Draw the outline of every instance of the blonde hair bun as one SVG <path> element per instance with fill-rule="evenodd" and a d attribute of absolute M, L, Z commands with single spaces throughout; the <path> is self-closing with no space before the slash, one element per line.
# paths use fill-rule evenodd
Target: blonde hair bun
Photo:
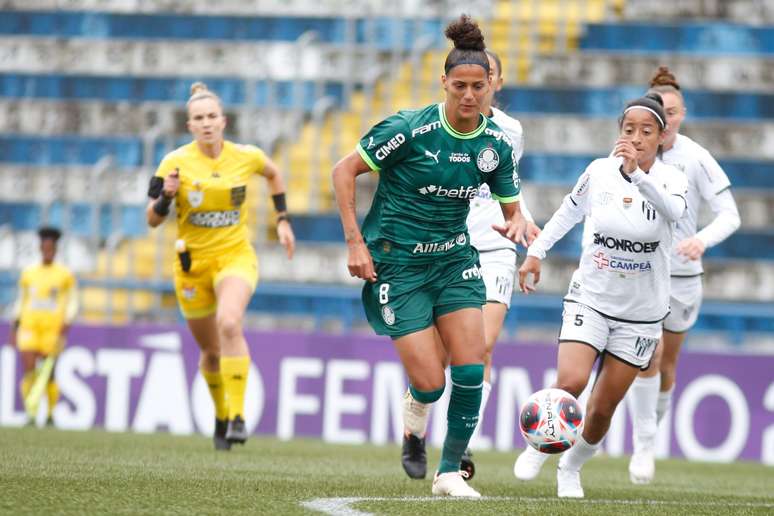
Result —
<path fill-rule="evenodd" d="M 190 88 L 190 95 L 193 96 L 199 93 L 202 93 L 209 92 L 208 88 L 205 83 L 198 81 L 192 84 Z"/>

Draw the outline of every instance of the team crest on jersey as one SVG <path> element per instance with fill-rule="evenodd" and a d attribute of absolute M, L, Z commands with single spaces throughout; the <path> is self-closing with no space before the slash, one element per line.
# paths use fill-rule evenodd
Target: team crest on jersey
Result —
<path fill-rule="evenodd" d="M 246 185 L 241 185 L 243 186 L 239 186 L 231 188 L 231 202 L 232 206 L 239 206 L 245 201 L 246 193 Z"/>
<path fill-rule="evenodd" d="M 187 196 L 189 204 L 194 208 L 198 208 L 202 204 L 203 200 L 203 191 L 196 189 L 198 190 L 192 190 L 188 192 Z"/>
<path fill-rule="evenodd" d="M 476 162 L 478 168 L 481 172 L 488 173 L 493 171 L 499 166 L 499 156 L 496 150 L 491 147 L 487 147 L 479 152 Z"/>
<path fill-rule="evenodd" d="M 187 300 L 191 300 L 195 298 L 196 296 L 196 287 L 194 286 L 183 286 L 182 289 L 182 297 Z"/>
<path fill-rule="evenodd" d="M 656 211 L 654 206 L 649 202 L 642 200 L 642 210 L 645 215 L 647 220 L 656 220 Z"/>
<path fill-rule="evenodd" d="M 632 204 L 633 200 L 631 197 L 623 197 L 623 207 L 626 209 L 630 208 Z"/>
<path fill-rule="evenodd" d="M 390 306 L 386 305 L 382 307 L 382 316 L 385 323 L 389 326 L 394 325 L 396 320 L 394 311 Z"/>

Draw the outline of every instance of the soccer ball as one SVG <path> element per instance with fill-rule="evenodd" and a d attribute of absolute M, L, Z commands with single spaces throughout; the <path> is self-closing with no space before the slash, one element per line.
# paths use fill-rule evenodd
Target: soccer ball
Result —
<path fill-rule="evenodd" d="M 574 396 L 561 389 L 549 388 L 533 393 L 522 406 L 520 414 L 519 424 L 521 432 L 527 443 L 540 452 L 551 454 L 560 453 L 565 451 L 573 446 L 581 429 L 583 421 L 582 411 L 578 402 Z"/>

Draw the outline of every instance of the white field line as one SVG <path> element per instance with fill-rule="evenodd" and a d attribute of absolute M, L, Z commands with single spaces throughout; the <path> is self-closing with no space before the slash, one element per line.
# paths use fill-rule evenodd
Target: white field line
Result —
<path fill-rule="evenodd" d="M 716 507 L 721 508 L 769 508 L 774 509 L 774 502 L 704 502 L 648 500 L 614 499 L 585 499 L 577 500 L 561 499 L 553 497 L 483 497 L 479 499 L 465 498 L 437 497 L 334 497 L 330 498 L 317 498 L 300 503 L 305 508 L 333 516 L 373 516 L 373 513 L 361 511 L 351 507 L 354 503 L 384 501 L 419 502 L 451 502 L 459 500 L 470 501 L 505 501 L 535 503 L 574 503 L 586 505 L 628 505 L 689 507 L 702 508 Z"/>

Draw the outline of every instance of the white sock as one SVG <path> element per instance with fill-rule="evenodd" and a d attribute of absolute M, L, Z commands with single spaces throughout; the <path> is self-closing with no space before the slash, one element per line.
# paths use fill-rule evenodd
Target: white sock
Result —
<path fill-rule="evenodd" d="M 403 401 L 403 419 L 405 432 L 406 431 L 419 437 L 424 437 L 427 428 L 430 405 L 421 403 L 414 399 L 410 392 L 407 388 Z"/>
<path fill-rule="evenodd" d="M 484 381 L 482 388 L 482 397 L 479 412 L 479 419 L 475 430 L 470 440 L 469 445 L 470 449 L 487 449 L 492 446 L 489 438 L 481 435 L 483 424 L 483 417 L 486 406 L 492 387 L 489 382 Z"/>
<path fill-rule="evenodd" d="M 671 388 L 667 391 L 659 392 L 658 397 L 656 412 L 657 416 L 657 422 L 660 423 L 664 416 L 671 408 L 673 395 L 675 386 L 674 387 L 674 383 Z"/>
<path fill-rule="evenodd" d="M 486 381 L 483 382 L 481 402 L 479 413 L 478 428 L 479 430 L 482 426 L 482 423 L 485 410 L 489 397 L 492 387 L 490 383 Z"/>
<path fill-rule="evenodd" d="M 586 442 L 582 435 L 579 435 L 577 440 L 573 447 L 568 451 L 562 454 L 559 463 L 559 467 L 564 470 L 580 471 L 585 462 L 595 455 L 596 452 L 600 445 L 599 443 L 593 445 Z"/>
<path fill-rule="evenodd" d="M 658 427 L 657 418 L 657 405 L 659 396 L 660 380 L 660 373 L 652 377 L 636 377 L 629 390 L 633 403 L 633 445 L 635 453 L 648 449 L 653 450 L 655 446 L 655 440 Z"/>

